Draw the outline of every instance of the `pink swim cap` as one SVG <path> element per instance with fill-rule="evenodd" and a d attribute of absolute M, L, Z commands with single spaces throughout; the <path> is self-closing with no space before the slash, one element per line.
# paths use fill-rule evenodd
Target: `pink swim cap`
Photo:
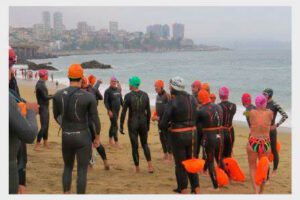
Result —
<path fill-rule="evenodd" d="M 266 108 L 267 102 L 267 100 L 265 96 L 263 95 L 258 95 L 255 99 L 255 103 L 257 108 Z"/>
<path fill-rule="evenodd" d="M 117 78 L 114 76 L 112 76 L 111 79 L 111 81 L 117 81 Z"/>
<path fill-rule="evenodd" d="M 201 89 L 201 81 L 199 80 L 197 80 L 192 83 L 192 87 L 198 87 L 196 88 Z"/>
<path fill-rule="evenodd" d="M 220 88 L 219 91 L 219 95 L 220 99 L 227 99 L 229 95 L 229 88 L 225 86 L 224 86 Z"/>
<path fill-rule="evenodd" d="M 39 70 L 38 74 L 39 72 L 39 77 L 41 77 L 41 78 L 47 75 L 48 75 L 48 71 L 46 69 L 43 69 Z"/>
<path fill-rule="evenodd" d="M 244 93 L 242 96 L 242 103 L 246 105 L 250 105 L 251 103 L 251 95 L 248 93 Z"/>

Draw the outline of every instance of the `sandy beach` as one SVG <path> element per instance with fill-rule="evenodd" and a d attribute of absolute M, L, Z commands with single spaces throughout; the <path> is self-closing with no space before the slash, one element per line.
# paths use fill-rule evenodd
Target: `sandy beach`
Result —
<path fill-rule="evenodd" d="M 176 183 L 173 163 L 167 163 L 162 160 L 163 155 L 158 133 L 156 123 L 151 122 L 148 142 L 150 147 L 152 159 L 155 170 L 154 174 L 147 173 L 147 167 L 141 146 L 140 149 L 140 162 L 141 172 L 138 174 L 133 173 L 133 163 L 131 153 L 131 147 L 128 134 L 127 127 L 125 126 L 126 135 L 119 135 L 119 139 L 123 149 L 118 149 L 108 145 L 108 132 L 110 123 L 102 100 L 99 104 L 98 109 L 102 127 L 101 132 L 101 142 L 105 147 L 108 159 L 112 169 L 107 172 L 104 168 L 101 158 L 97 155 L 96 165 L 88 173 L 87 194 L 174 194 L 172 190 L 176 187 Z M 33 151 L 34 145 L 28 145 L 27 184 L 27 192 L 30 194 L 62 194 L 62 182 L 63 162 L 61 150 L 61 135 L 58 135 L 59 127 L 53 118 L 52 111 L 52 101 L 50 107 L 50 120 L 49 135 L 50 149 L 43 148 L 40 152 Z M 270 194 L 291 194 L 292 190 L 291 183 L 291 129 L 280 127 L 278 137 L 281 143 L 280 160 L 278 172 L 277 176 L 271 179 L 270 185 L 265 186 L 265 193 Z M 246 124 L 235 122 L 234 126 L 236 135 L 235 144 L 233 151 L 234 155 L 246 176 L 246 182 L 242 183 L 237 182 L 233 182 L 229 185 L 220 189 L 216 194 L 253 194 L 253 189 L 250 181 L 246 150 L 246 144 L 249 130 Z M 34 91 L 34 87 L 35 81 L 24 81 L 18 80 L 21 94 L 27 101 L 36 101 Z M 209 189 L 213 187 L 209 177 L 199 174 L 200 181 L 201 193 L 206 194 L 211 194 Z M 76 165 L 73 172 L 72 189 L 72 193 L 76 193 Z M 50 95 L 56 92 L 55 85 L 48 83 Z"/>

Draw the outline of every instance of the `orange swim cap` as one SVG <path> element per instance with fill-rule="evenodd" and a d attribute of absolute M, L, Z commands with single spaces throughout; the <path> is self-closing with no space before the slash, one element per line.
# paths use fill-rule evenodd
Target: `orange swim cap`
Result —
<path fill-rule="evenodd" d="M 201 89 L 203 89 L 207 91 L 209 94 L 210 92 L 210 87 L 209 83 L 206 82 L 202 84 Z"/>
<path fill-rule="evenodd" d="M 164 83 L 163 80 L 156 80 L 155 82 L 155 86 L 158 87 L 163 88 L 164 87 Z"/>
<path fill-rule="evenodd" d="M 201 104 L 204 105 L 211 102 L 210 96 L 208 92 L 206 90 L 202 89 L 201 89 L 198 94 L 198 99 Z"/>
<path fill-rule="evenodd" d="M 83 69 L 80 64 L 72 64 L 69 68 L 68 73 L 68 77 L 74 79 L 79 79 L 83 77 L 83 71 L 84 73 Z"/>
<path fill-rule="evenodd" d="M 88 84 L 88 79 L 85 77 L 82 78 L 82 83 L 81 88 L 87 88 Z"/>
<path fill-rule="evenodd" d="M 89 75 L 88 79 L 89 83 L 93 86 L 94 85 L 96 81 L 96 77 L 93 75 Z"/>
<path fill-rule="evenodd" d="M 212 93 L 210 95 L 211 102 L 213 102 L 214 103 L 216 99 L 216 95 Z"/>

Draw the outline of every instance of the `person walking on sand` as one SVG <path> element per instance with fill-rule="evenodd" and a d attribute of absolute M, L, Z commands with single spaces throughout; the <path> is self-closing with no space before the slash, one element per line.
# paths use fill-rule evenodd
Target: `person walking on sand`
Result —
<path fill-rule="evenodd" d="M 25 193 L 25 181 L 26 175 L 25 171 L 26 161 L 26 152 L 24 146 L 24 144 L 26 149 L 26 143 L 33 143 L 35 138 L 37 134 L 37 130 L 36 115 L 38 111 L 38 106 L 36 103 L 32 103 L 26 102 L 19 96 L 15 90 L 11 89 L 9 91 L 9 194 Z M 9 53 L 9 81 L 11 80 L 13 72 L 12 69 L 13 66 L 16 62 L 16 55 L 13 49 L 10 46 Z M 25 163 L 22 162 L 24 159 Z M 20 156 L 22 157 L 20 160 Z"/>
<path fill-rule="evenodd" d="M 82 80 L 83 74 L 84 72 L 80 64 L 72 64 L 68 70 L 68 77 L 70 82 L 70 86 L 58 91 L 53 98 L 53 113 L 55 119 L 62 129 L 62 152 L 64 163 L 64 170 L 62 180 L 64 193 L 68 194 L 71 192 L 72 174 L 75 158 L 77 159 L 77 194 L 83 194 L 86 192 L 87 176 L 87 171 L 91 156 L 91 145 L 92 145 L 89 129 L 89 119 L 95 133 L 95 137 L 93 144 L 96 149 L 100 144 L 100 120 L 98 115 L 97 104 L 95 97 L 87 91 L 81 90 Z"/>
<path fill-rule="evenodd" d="M 35 88 L 36 98 L 38 103 L 40 107 L 39 108 L 40 121 L 41 127 L 37 137 L 36 145 L 35 146 L 35 150 L 38 151 L 40 150 L 40 145 L 42 138 L 44 142 L 44 147 L 49 148 L 48 139 L 49 119 L 49 101 L 53 98 L 51 97 L 53 96 L 48 94 L 48 90 L 46 84 L 47 79 L 48 81 L 48 71 L 44 69 L 40 70 L 39 71 L 39 75 L 40 79 L 37 82 Z"/>
<path fill-rule="evenodd" d="M 159 124 L 160 129 L 166 131 L 169 129 L 170 133 L 173 153 L 174 158 L 175 162 L 175 172 L 177 183 L 177 188 L 173 191 L 184 194 L 188 194 L 188 180 L 190 181 L 191 187 L 191 192 L 196 193 L 196 194 L 200 193 L 199 178 L 197 173 L 188 173 L 185 169 L 182 163 L 184 160 L 191 159 L 195 153 L 195 147 L 193 140 L 195 140 L 196 134 L 195 135 L 196 127 L 196 112 L 197 102 L 195 98 L 191 95 L 184 91 L 185 90 L 185 86 L 181 77 L 175 77 L 171 79 L 169 84 L 170 92 L 173 97 L 169 102 L 161 120 Z M 169 124 L 172 126 L 169 128 Z"/>
<path fill-rule="evenodd" d="M 222 125 L 223 131 L 224 145 L 223 154 L 223 158 L 231 157 L 232 155 L 233 148 L 234 142 L 235 137 L 234 128 L 232 124 L 234 115 L 235 115 L 236 111 L 236 104 L 233 103 L 228 100 L 229 98 L 229 88 L 225 86 L 224 86 L 219 89 L 219 96 L 221 101 L 218 105 L 222 107 L 223 113 L 223 120 Z"/>
<path fill-rule="evenodd" d="M 110 80 L 110 84 L 109 88 L 106 89 L 104 95 L 104 104 L 107 110 L 108 115 L 111 123 L 109 131 L 109 144 L 111 145 L 115 145 L 119 148 L 120 146 L 118 140 L 118 124 L 119 112 L 122 105 L 123 107 L 123 101 L 122 96 L 118 87 L 117 86 L 117 78 L 113 76 Z"/>
<path fill-rule="evenodd" d="M 140 140 L 143 150 L 144 150 L 144 154 L 148 163 L 148 172 L 153 173 L 154 171 L 151 160 L 151 155 L 150 150 L 148 144 L 148 132 L 150 128 L 150 119 L 151 117 L 150 102 L 148 94 L 141 90 L 139 90 L 140 82 L 141 82 L 140 77 L 134 76 L 129 79 L 129 86 L 131 91 L 125 95 L 123 108 L 121 113 L 120 122 L 120 133 L 124 135 L 124 130 L 123 126 L 125 119 L 127 109 L 129 109 L 128 120 L 128 124 L 127 122 L 132 151 L 132 156 L 134 161 L 135 169 L 136 173 L 140 172 L 139 163 L 138 140 L 140 136 Z"/>
<path fill-rule="evenodd" d="M 154 85 L 156 93 L 157 93 L 156 100 L 156 110 L 157 116 L 152 119 L 154 121 L 158 121 L 158 125 L 160 121 L 161 120 L 164 113 L 167 105 L 168 103 L 171 99 L 171 95 L 166 92 L 164 88 L 164 82 L 161 80 L 157 80 Z M 172 150 L 171 145 L 169 132 L 164 130 L 159 129 L 159 126 L 158 128 L 159 133 L 160 137 L 160 140 L 162 147 L 164 155 L 164 160 L 169 161 L 173 160 L 172 159 Z"/>
<path fill-rule="evenodd" d="M 271 110 L 266 109 L 267 103 L 267 99 L 262 95 L 260 95 L 255 98 L 256 109 L 252 109 L 249 114 L 250 128 L 250 134 L 246 148 L 247 150 L 248 160 L 250 172 L 251 180 L 254 191 L 256 194 L 263 193 L 263 189 L 265 184 L 266 179 L 260 186 L 256 185 L 257 161 L 264 156 L 268 157 L 268 156 L 271 151 L 270 146 L 271 146 L 270 141 L 270 135 L 269 135 L 273 118 L 273 114 Z"/>
<path fill-rule="evenodd" d="M 279 162 L 279 155 L 277 151 L 276 144 L 277 146 L 277 128 L 282 124 L 283 124 L 288 117 L 288 116 L 286 113 L 279 104 L 274 101 L 272 97 L 273 97 L 273 90 L 269 88 L 268 88 L 263 91 L 263 95 L 268 99 L 268 102 L 266 107 L 272 111 L 273 112 L 273 116 L 271 129 L 270 132 L 271 146 L 271 150 L 274 157 L 273 163 L 273 167 L 272 176 L 276 176 L 277 174 L 277 170 Z M 277 113 L 279 113 L 282 117 L 278 123 L 274 123 L 276 122 Z"/>
<path fill-rule="evenodd" d="M 96 149 L 98 153 L 102 159 L 104 164 L 104 169 L 109 171 L 110 167 L 108 163 L 106 152 L 104 146 L 100 143 L 98 147 Z M 94 90 L 89 90 L 90 87 L 88 87 L 89 85 L 88 79 L 85 77 L 82 78 L 82 83 L 81 88 L 86 91 L 91 93 L 95 98 L 97 100 Z M 89 121 L 89 130 L 91 134 L 91 136 L 92 142 L 95 138 L 96 133 L 94 132 L 93 123 L 91 123 L 91 120 L 87 120 Z M 92 167 L 94 163 L 95 163 L 92 155 L 91 154 L 90 167 Z M 98 105 L 98 101 L 97 101 L 97 105 Z"/>
<path fill-rule="evenodd" d="M 203 133 L 201 143 L 202 141 L 204 159 L 206 160 L 205 165 L 205 171 L 208 167 L 209 174 L 213 185 L 214 190 L 218 190 L 218 185 L 215 168 L 214 164 L 215 160 L 219 167 L 224 168 L 222 161 L 222 148 L 223 144 L 222 127 L 223 113 L 222 108 L 218 105 L 212 102 L 211 101 L 209 93 L 205 90 L 202 89 L 198 94 L 198 100 L 201 104 L 201 106 L 197 112 L 197 122 L 202 124 L 202 131 Z"/>

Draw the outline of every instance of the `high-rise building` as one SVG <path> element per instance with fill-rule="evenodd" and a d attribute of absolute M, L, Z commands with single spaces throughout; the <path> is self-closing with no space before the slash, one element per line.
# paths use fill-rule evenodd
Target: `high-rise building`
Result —
<path fill-rule="evenodd" d="M 159 24 L 157 24 L 153 25 L 147 26 L 147 34 L 149 34 L 155 37 L 163 37 L 163 26 Z"/>
<path fill-rule="evenodd" d="M 173 23 L 173 39 L 178 40 L 182 40 L 184 37 L 184 24 L 175 23 L 174 25 Z"/>
<path fill-rule="evenodd" d="M 43 23 L 44 27 L 44 32 L 45 36 L 49 36 L 51 33 L 51 29 L 50 16 L 50 12 L 46 11 L 45 10 L 42 14 Z"/>
<path fill-rule="evenodd" d="M 89 27 L 87 23 L 88 22 L 78 22 L 77 25 L 77 29 L 79 33 L 79 34 L 83 35 L 87 35 L 89 31 Z"/>
<path fill-rule="evenodd" d="M 61 36 L 63 34 L 64 28 L 63 20 L 63 16 L 61 12 L 55 12 L 53 15 L 53 27 L 54 35 L 57 36 Z"/>
<path fill-rule="evenodd" d="M 34 24 L 33 26 L 33 30 L 34 38 L 37 39 L 42 39 L 44 36 L 44 24 Z"/>
<path fill-rule="evenodd" d="M 118 33 L 118 22 L 116 22 L 110 21 L 109 24 L 109 30 L 110 34 L 115 35 Z"/>
<path fill-rule="evenodd" d="M 170 30 L 169 25 L 166 24 L 162 26 L 162 37 L 167 39 L 168 38 L 170 37 Z"/>

